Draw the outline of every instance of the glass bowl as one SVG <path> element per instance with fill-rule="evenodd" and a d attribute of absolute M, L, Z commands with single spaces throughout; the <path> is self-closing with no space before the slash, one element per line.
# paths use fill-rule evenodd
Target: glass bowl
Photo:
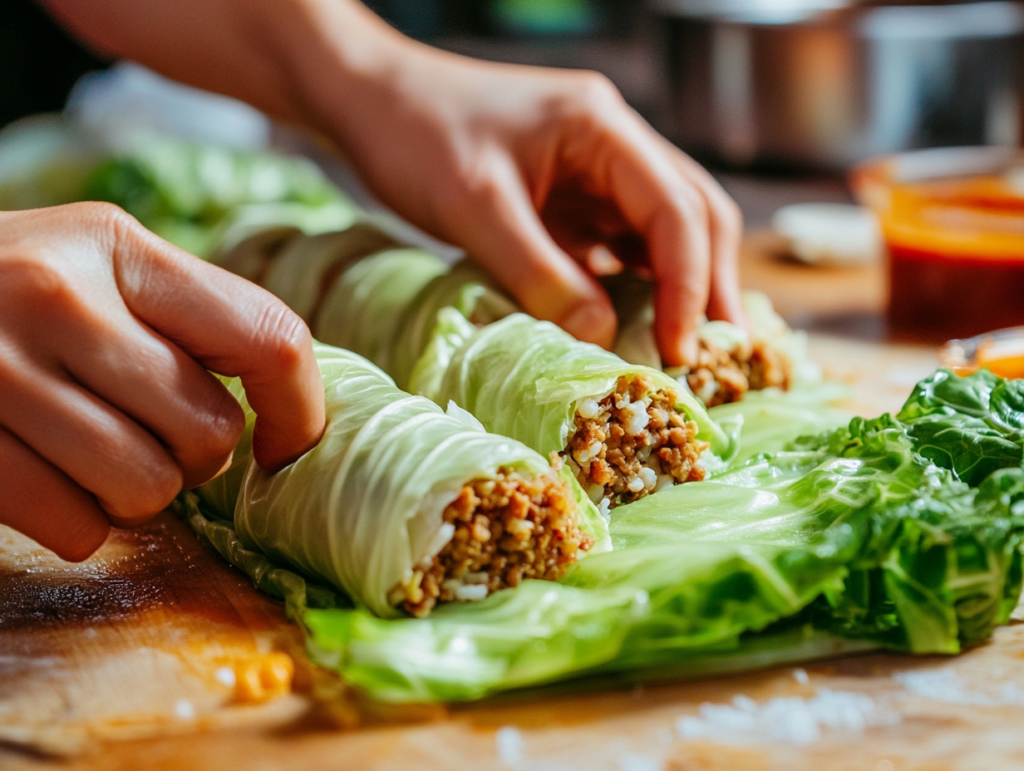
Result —
<path fill-rule="evenodd" d="M 860 201 L 877 214 L 888 254 L 888 316 L 891 329 L 933 339 L 966 338 L 993 329 L 1024 325 L 1024 154 L 1015 149 L 992 147 L 934 149 L 889 156 L 867 162 L 854 170 L 850 181 Z"/>

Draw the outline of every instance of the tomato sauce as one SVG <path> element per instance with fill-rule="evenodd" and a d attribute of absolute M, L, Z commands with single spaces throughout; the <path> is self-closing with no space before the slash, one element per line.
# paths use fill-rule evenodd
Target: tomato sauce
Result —
<path fill-rule="evenodd" d="M 882 216 L 882 227 L 889 250 L 889 320 L 893 330 L 937 337 L 971 337 L 990 330 L 1024 325 L 1024 185 L 1011 175 L 992 175 L 897 183 L 890 188 L 889 208 Z"/>
<path fill-rule="evenodd" d="M 880 218 L 889 253 L 889 318 L 892 329 L 930 337 L 970 337 L 992 329 L 1024 325 L 1024 185 L 1009 176 L 992 175 L 895 184 L 890 188 L 889 206 Z"/>

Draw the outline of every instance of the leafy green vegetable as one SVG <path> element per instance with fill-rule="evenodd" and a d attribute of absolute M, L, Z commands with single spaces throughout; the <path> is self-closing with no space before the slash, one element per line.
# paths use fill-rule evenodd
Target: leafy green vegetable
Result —
<path fill-rule="evenodd" d="M 90 177 L 99 162 L 99 150 L 88 136 L 77 130 L 59 114 L 44 114 L 26 117 L 0 129 L 0 210 L 20 210 L 60 205 L 82 200 Z"/>
<path fill-rule="evenodd" d="M 620 376 L 645 375 L 655 387 L 677 393 L 677 407 L 699 426 L 699 437 L 711 443 L 712 452 L 727 457 L 734 449 L 728 436 L 711 418 L 690 391 L 660 371 L 626 363 L 609 351 L 578 341 L 554 325 L 522 314 L 515 314 L 473 332 L 452 353 L 450 362 L 437 361 L 437 371 L 445 370 L 441 382 L 414 382 L 411 387 L 442 405 L 453 401 L 477 417 L 488 430 L 518 439 L 542 454 L 564 450 L 578 405 L 584 398 L 603 398 L 613 391 Z"/>
<path fill-rule="evenodd" d="M 939 370 L 917 386 L 897 417 L 908 426 L 917 451 L 938 465 L 951 470 L 961 479 L 972 486 L 976 486 L 998 469 L 1019 467 L 1024 459 L 1024 381 L 1003 380 L 985 369 L 962 378 L 947 370 Z"/>
<path fill-rule="evenodd" d="M 159 235 L 200 256 L 208 256 L 215 250 L 259 228 L 291 223 L 312 232 L 345 228 L 355 220 L 358 210 L 329 182 L 314 164 L 303 159 L 285 157 L 265 152 L 250 152 L 167 139 L 151 139 L 105 160 L 94 170 L 81 196 L 86 200 L 105 200 L 119 205 Z"/>
<path fill-rule="evenodd" d="M 402 388 L 411 389 L 414 371 L 444 324 L 440 319 L 443 312 L 458 312 L 469 324 L 484 325 L 492 323 L 516 312 L 518 308 L 490 273 L 469 260 L 463 259 L 425 285 L 408 304 L 402 316 L 398 334 L 394 342 L 394 354 L 387 370 Z"/>
<path fill-rule="evenodd" d="M 325 298 L 314 330 L 317 338 L 361 354 L 391 375 L 404 364 L 398 343 L 402 334 L 403 316 L 420 291 L 434 279 L 447 273 L 448 267 L 435 255 L 420 249 L 391 249 L 373 255 L 357 262 L 340 275 Z"/>
<path fill-rule="evenodd" d="M 735 442 L 739 449 L 727 468 L 732 469 L 763 453 L 775 452 L 803 435 L 815 435 L 824 431 L 848 425 L 851 415 L 830 406 L 848 396 L 848 388 L 835 382 L 799 386 L 790 392 L 773 389 L 748 392 L 741 401 L 717 406 L 708 410 L 709 416 L 727 432 L 740 431 Z"/>
<path fill-rule="evenodd" d="M 680 486 L 619 509 L 611 524 L 614 551 L 584 560 L 563 579 L 563 586 L 509 591 L 471 609 L 451 608 L 425 621 L 379 622 L 354 612 L 324 612 L 307 615 L 315 651 L 343 653 L 341 672 L 383 699 L 472 699 L 493 690 L 597 671 L 623 672 L 660 663 L 677 664 L 712 651 L 743 650 L 744 633 L 763 629 L 774 620 L 797 614 L 831 634 L 866 639 L 918 653 L 951 653 L 987 638 L 995 624 L 1005 622 L 1021 590 L 1020 542 L 1024 531 L 1024 471 L 1003 470 L 974 491 L 916 454 L 905 428 L 889 417 L 875 421 L 854 420 L 848 427 L 744 465 L 714 481 Z"/>
<path fill-rule="evenodd" d="M 399 391 L 388 376 L 358 355 L 318 344 L 316 353 L 325 384 L 328 426 L 319 444 L 295 463 L 270 475 L 248 458 L 243 443 L 228 474 L 199 489 L 199 495 L 226 520 L 233 510 L 235 531 L 246 550 L 259 551 L 276 562 L 296 567 L 308 576 L 341 589 L 355 601 L 382 616 L 398 615 L 387 595 L 425 558 L 431 558 L 445 545 L 442 512 L 470 480 L 493 477 L 503 468 L 534 476 L 552 473 L 547 461 L 518 442 L 488 434 L 465 412 L 452 407 L 447 414 L 428 400 Z M 605 522 L 577 487 L 584 528 L 599 545 L 604 540 Z M 253 416 L 236 380 L 229 385 L 247 413 L 250 428 Z"/>
<path fill-rule="evenodd" d="M 753 443 L 747 461 L 734 463 L 712 481 L 678 486 L 616 510 L 610 529 L 614 549 L 582 560 L 557 584 L 530 581 L 475 604 L 442 606 L 428 619 L 382 619 L 363 609 L 345 609 L 320 599 L 317 609 L 269 567 L 247 555 L 247 572 L 284 597 L 307 631 L 311 656 L 375 697 L 395 701 L 466 700 L 505 690 L 588 676 L 632 680 L 733 670 L 877 645 L 918 653 L 952 653 L 987 639 L 995 625 L 1006 622 L 1020 594 L 1022 579 L 1021 543 L 1024 538 L 1024 469 L 1001 468 L 973 488 L 919 453 L 911 428 L 891 416 L 849 424 L 792 440 L 798 428 L 827 429 L 838 421 L 835 413 L 820 405 L 800 413 L 787 396 L 765 393 L 750 403 L 729 406 L 731 418 L 742 418 L 741 440 Z M 230 527 L 201 519 L 198 528 L 211 531 L 221 553 L 231 553 Z M 1006 406 L 999 420 L 1012 427 L 1015 408 Z"/>

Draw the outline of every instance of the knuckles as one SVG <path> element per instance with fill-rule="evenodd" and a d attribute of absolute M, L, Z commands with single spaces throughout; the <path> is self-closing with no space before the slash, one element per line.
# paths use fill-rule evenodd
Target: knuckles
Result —
<path fill-rule="evenodd" d="M 596 110 L 606 109 L 610 106 L 617 107 L 623 105 L 624 101 L 618 89 L 608 77 L 601 73 L 593 71 L 582 71 L 571 75 L 572 82 L 571 87 L 579 103 Z"/>
<path fill-rule="evenodd" d="M 136 219 L 115 204 L 104 202 L 80 202 L 67 205 L 68 213 L 78 221 L 91 228 L 100 235 L 108 235 L 118 240 L 141 230 L 141 226 Z"/>
<path fill-rule="evenodd" d="M 606 75 L 592 71 L 579 71 L 565 74 L 563 109 L 569 113 L 569 117 L 593 123 L 602 123 L 612 114 L 625 108 L 626 103 L 618 89 Z"/>
<path fill-rule="evenodd" d="M 255 327 L 257 338 L 260 343 L 260 354 L 263 360 L 268 363 L 275 372 L 293 372 L 299 369 L 308 359 L 312 346 L 312 336 L 309 329 L 303 320 L 280 300 L 268 297 L 264 306 L 261 310 Z"/>
<path fill-rule="evenodd" d="M 43 254 L 23 254 L 0 260 L 0 291 L 4 298 L 3 305 L 11 309 L 27 310 L 40 314 L 40 318 L 61 317 L 74 310 L 81 307 L 80 288 L 65 266 Z"/>

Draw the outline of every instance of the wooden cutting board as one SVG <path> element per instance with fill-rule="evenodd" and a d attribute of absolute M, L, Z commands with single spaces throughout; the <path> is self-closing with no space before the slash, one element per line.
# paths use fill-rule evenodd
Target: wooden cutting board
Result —
<path fill-rule="evenodd" d="M 992 643 L 955 658 L 868 655 L 704 681 L 570 695 L 513 695 L 476 705 L 390 714 L 351 708 L 340 684 L 308 667 L 296 629 L 285 621 L 280 606 L 264 597 L 200 545 L 188 529 L 168 512 L 138 531 L 116 533 L 98 554 L 80 566 L 65 565 L 10 531 L 0 529 L 0 769 L 51 769 L 307 769 L 565 769 L 630 771 L 720 769 L 867 769 L 871 771 L 1017 768 L 1024 762 L 1024 624 L 1000 628 Z M 881 278 L 877 268 L 816 271 L 779 261 L 755 238 L 745 256 L 747 284 L 770 291 L 787 317 L 811 330 L 811 352 L 828 374 L 852 383 L 851 407 L 867 415 L 898 408 L 914 382 L 935 367 L 934 347 L 886 342 L 880 318 Z M 253 701 L 237 683 L 283 659 L 296 665 L 292 691 Z"/>

